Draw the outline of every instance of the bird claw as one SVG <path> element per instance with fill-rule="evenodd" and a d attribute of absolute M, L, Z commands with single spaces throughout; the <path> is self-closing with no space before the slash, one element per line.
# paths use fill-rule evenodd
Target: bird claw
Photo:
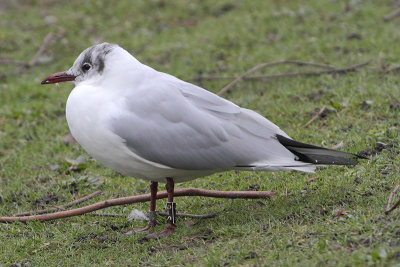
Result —
<path fill-rule="evenodd" d="M 147 232 L 153 229 L 158 223 L 155 221 L 149 221 L 147 226 L 143 228 L 137 228 L 133 230 L 138 233 L 143 232 Z"/>
<path fill-rule="evenodd" d="M 146 238 L 151 239 L 155 239 L 171 235 L 174 231 L 176 226 L 175 224 L 167 223 L 167 225 L 165 229 L 159 233 L 158 234 L 154 233 L 146 235 Z"/>

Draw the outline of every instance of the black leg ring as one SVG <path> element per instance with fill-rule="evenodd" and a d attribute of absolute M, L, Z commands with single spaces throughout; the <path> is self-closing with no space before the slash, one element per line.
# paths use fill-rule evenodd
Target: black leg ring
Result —
<path fill-rule="evenodd" d="M 167 213 L 168 211 L 167 223 L 174 224 L 175 224 L 176 220 L 176 203 L 174 202 L 167 202 Z"/>

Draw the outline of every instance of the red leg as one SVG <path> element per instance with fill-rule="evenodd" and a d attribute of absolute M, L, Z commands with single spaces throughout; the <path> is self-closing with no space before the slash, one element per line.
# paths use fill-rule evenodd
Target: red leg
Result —
<path fill-rule="evenodd" d="M 163 237 L 169 235 L 173 233 L 176 226 L 175 223 L 175 203 L 173 202 L 174 188 L 174 182 L 172 178 L 167 178 L 166 188 L 168 196 L 168 199 L 167 208 L 170 215 L 167 219 L 167 223 L 166 227 L 163 231 L 158 234 L 150 234 L 146 236 L 149 238 L 154 238 Z"/>
<path fill-rule="evenodd" d="M 153 228 L 157 225 L 156 218 L 156 212 L 155 214 L 156 206 L 156 198 L 158 187 L 158 182 L 156 182 L 152 181 L 150 185 L 151 192 L 150 207 L 150 218 L 148 224 L 145 228 L 139 228 L 135 229 L 135 232 L 144 232 L 148 231 Z"/>
<path fill-rule="evenodd" d="M 161 232 L 160 232 L 158 236 L 161 237 L 169 235 L 173 233 L 176 226 L 175 223 L 175 203 L 173 202 L 174 190 L 174 182 L 172 178 L 167 178 L 166 188 L 168 196 L 168 199 L 167 208 L 172 210 L 173 215 L 168 217 L 167 222 L 166 228 Z"/>

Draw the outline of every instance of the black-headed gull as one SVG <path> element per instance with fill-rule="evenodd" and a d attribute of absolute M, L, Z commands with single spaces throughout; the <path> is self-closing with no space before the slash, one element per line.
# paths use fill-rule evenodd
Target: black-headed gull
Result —
<path fill-rule="evenodd" d="M 353 154 L 331 150 L 294 141 L 276 125 L 254 111 L 243 108 L 204 89 L 165 73 L 159 72 L 141 63 L 125 50 L 116 44 L 103 43 L 88 48 L 81 53 L 69 70 L 51 75 L 41 82 L 47 84 L 69 81 L 73 81 L 75 86 L 68 98 L 66 108 L 66 116 L 71 133 L 84 149 L 98 161 L 122 174 L 151 181 L 150 221 L 144 231 L 150 229 L 156 224 L 155 219 L 156 198 L 158 182 L 166 182 L 168 197 L 167 207 L 170 213 L 166 229 L 159 234 L 163 236 L 173 232 L 175 225 L 175 205 L 173 201 L 174 183 L 181 182 L 227 170 L 276 171 L 294 170 L 308 172 L 313 172 L 316 164 L 331 165 L 351 165 L 356 163 L 350 158 L 358 158 Z"/>

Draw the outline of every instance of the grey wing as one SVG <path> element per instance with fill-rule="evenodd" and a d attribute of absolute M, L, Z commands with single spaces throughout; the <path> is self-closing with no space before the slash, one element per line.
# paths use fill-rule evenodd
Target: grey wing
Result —
<path fill-rule="evenodd" d="M 166 74 L 161 80 L 155 80 L 140 89 L 135 90 L 135 95 L 130 95 L 125 98 L 125 105 L 116 117 L 110 119 L 113 132 L 122 138 L 131 151 L 147 160 L 168 166 L 173 168 L 191 170 L 210 170 L 227 169 L 239 166 L 252 166 L 256 164 L 289 165 L 294 163 L 294 155 L 280 144 L 275 137 L 277 133 L 286 136 L 279 128 L 257 113 L 240 107 L 201 88 L 179 80 Z"/>

